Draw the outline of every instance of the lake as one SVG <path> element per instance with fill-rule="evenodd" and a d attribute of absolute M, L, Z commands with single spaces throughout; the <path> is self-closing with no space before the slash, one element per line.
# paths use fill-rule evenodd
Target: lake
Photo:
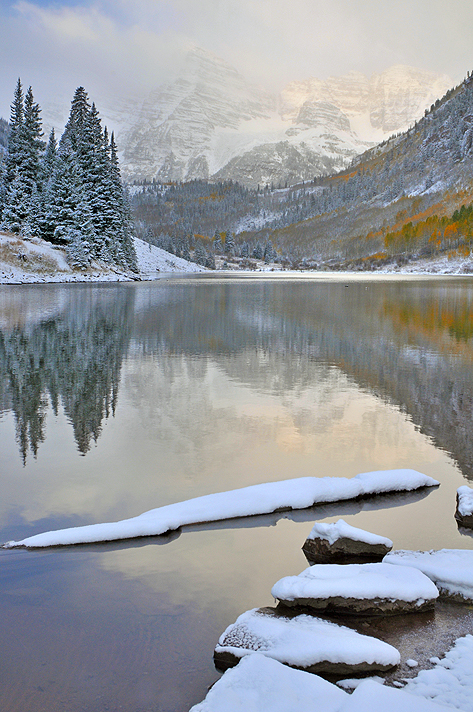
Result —
<path fill-rule="evenodd" d="M 273 274 L 258 275 L 199 275 L 138 284 L 2 286 L 0 292 L 0 541 L 19 539 L 45 530 L 127 518 L 161 505 L 257 483 L 307 476 L 352 476 L 366 471 L 408 467 L 438 479 L 442 485 L 433 491 L 388 497 L 189 528 L 164 537 L 48 550 L 0 550 L 0 649 L 0 709 L 9 712 L 100 712 L 104 710 L 186 712 L 219 676 L 213 665 L 213 649 L 222 631 L 247 609 L 273 604 L 270 588 L 282 576 L 299 573 L 307 564 L 300 549 L 315 520 L 334 521 L 341 516 L 351 524 L 391 538 L 396 549 L 472 548 L 473 539 L 458 529 L 454 517 L 456 488 L 473 480 L 473 279 L 467 278 Z M 434 617 L 399 621 L 392 630 L 379 632 L 413 658 L 438 654 L 455 632 L 473 632 L 470 608 L 442 606 Z"/>

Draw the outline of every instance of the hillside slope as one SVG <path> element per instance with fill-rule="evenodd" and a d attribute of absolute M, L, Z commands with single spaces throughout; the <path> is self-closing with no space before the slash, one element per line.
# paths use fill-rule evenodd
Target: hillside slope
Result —
<path fill-rule="evenodd" d="M 383 258 L 413 252 L 424 256 L 447 250 L 463 249 L 468 254 L 473 225 L 473 215 L 463 209 L 462 215 L 454 213 L 473 201 L 473 77 L 468 76 L 463 83 L 435 103 L 422 119 L 406 132 L 366 152 L 354 160 L 349 168 L 334 176 L 319 179 L 308 185 L 300 186 L 275 197 L 271 217 L 260 230 L 243 232 L 240 239 L 269 238 L 284 250 L 297 252 L 317 262 L 350 262 L 377 255 Z"/>

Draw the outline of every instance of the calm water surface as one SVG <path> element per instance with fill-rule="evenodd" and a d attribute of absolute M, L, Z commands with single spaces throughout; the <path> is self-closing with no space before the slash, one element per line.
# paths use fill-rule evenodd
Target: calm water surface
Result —
<path fill-rule="evenodd" d="M 251 484 L 303 476 L 351 476 L 364 471 L 410 466 L 438 479 L 442 487 L 429 493 L 392 497 L 186 529 L 170 536 L 121 543 L 38 551 L 0 550 L 0 709 L 4 712 L 99 712 L 104 710 L 184 712 L 201 699 L 219 675 L 212 662 L 213 647 L 224 628 L 246 609 L 273 604 L 269 589 L 280 576 L 299 573 L 307 565 L 300 548 L 315 520 L 333 521 L 341 515 L 349 523 L 392 538 L 396 548 L 472 548 L 473 538 L 458 531 L 453 517 L 456 487 L 473 480 L 473 281 L 469 278 L 360 278 L 281 275 L 231 278 L 201 276 L 134 285 L 1 286 L 0 292 L 0 542 L 50 529 L 126 518 L 164 504 Z M 432 655 L 439 638 L 447 636 L 449 615 L 464 632 L 473 632 L 469 609 L 456 607 L 426 622 L 410 620 L 390 636 L 416 658 L 416 627 L 431 631 Z"/>

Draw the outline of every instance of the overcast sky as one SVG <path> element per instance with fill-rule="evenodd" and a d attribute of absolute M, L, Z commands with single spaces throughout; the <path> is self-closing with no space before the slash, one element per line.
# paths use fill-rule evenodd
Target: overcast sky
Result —
<path fill-rule="evenodd" d="M 193 46 L 199 46 L 223 58 L 249 79 L 271 90 L 279 89 L 288 81 L 315 76 L 322 78 L 354 69 L 369 74 L 382 71 L 394 64 L 406 64 L 447 74 L 457 84 L 473 66 L 473 0 L 34 0 L 0 0 L 0 116 L 8 117 L 16 78 L 20 76 L 25 87 L 32 84 L 35 97 L 41 105 L 55 96 L 70 99 L 77 85 L 84 85 L 100 109 L 100 95 L 126 95 L 151 90 L 177 71 L 184 53 Z"/>

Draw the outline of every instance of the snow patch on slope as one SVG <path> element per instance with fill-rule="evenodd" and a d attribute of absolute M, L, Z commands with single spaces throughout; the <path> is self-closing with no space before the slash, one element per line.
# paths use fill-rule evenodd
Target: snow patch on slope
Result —
<path fill-rule="evenodd" d="M 189 273 L 206 271 L 205 268 L 177 257 L 157 247 L 149 245 L 138 238 L 134 239 L 139 275 L 95 260 L 86 270 L 72 269 L 67 261 L 65 250 L 39 238 L 24 238 L 0 231 L 0 284 L 48 283 L 125 281 L 156 278 L 159 273 Z"/>

